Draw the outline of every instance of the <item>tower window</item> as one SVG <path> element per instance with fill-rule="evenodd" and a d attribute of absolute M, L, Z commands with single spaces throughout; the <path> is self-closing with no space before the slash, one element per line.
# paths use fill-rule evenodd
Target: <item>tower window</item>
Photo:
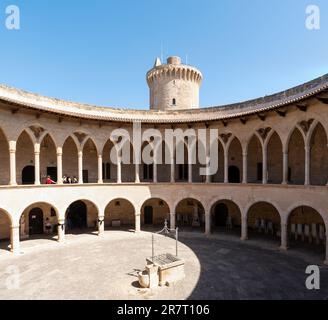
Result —
<path fill-rule="evenodd" d="M 176 104 L 176 100 L 175 97 L 172 101 L 173 106 L 177 105 Z"/>

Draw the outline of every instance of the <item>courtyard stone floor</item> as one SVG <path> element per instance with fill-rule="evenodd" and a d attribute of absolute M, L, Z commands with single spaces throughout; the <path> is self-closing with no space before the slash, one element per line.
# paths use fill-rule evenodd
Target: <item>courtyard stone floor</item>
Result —
<path fill-rule="evenodd" d="M 186 279 L 174 285 L 151 290 L 139 288 L 137 281 L 137 271 L 143 270 L 146 263 L 145 259 L 151 256 L 151 234 L 147 232 L 136 233 L 120 231 L 106 231 L 102 238 L 91 233 L 76 235 L 67 235 L 65 245 L 46 239 L 32 239 L 21 243 L 21 256 L 15 256 L 4 250 L 0 250 L 0 299 L 44 299 L 48 300 L 69 299 L 105 299 L 144 300 L 157 299 L 172 300 L 195 299 L 224 299 L 328 299 L 328 268 L 322 265 L 323 255 L 300 249 L 281 252 L 277 249 L 277 242 L 258 239 L 241 242 L 236 235 L 216 234 L 207 238 L 202 234 L 194 232 L 184 232 L 180 233 L 179 254 L 186 262 Z M 313 264 L 319 265 L 321 273 L 321 290 L 310 291 L 305 288 L 306 267 Z M 175 253 L 175 240 L 156 235 L 155 242 L 155 253 Z M 10 280 L 9 274 L 10 270 L 19 270 L 19 288 L 6 288 Z"/>

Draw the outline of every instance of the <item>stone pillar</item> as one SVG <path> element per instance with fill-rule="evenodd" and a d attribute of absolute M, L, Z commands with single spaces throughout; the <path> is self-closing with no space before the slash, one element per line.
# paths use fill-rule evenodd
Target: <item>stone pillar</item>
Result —
<path fill-rule="evenodd" d="M 11 186 L 15 186 L 17 185 L 16 174 L 16 141 L 9 141 L 9 145 L 10 161 L 10 184 Z"/>
<path fill-rule="evenodd" d="M 242 216 L 241 236 L 241 240 L 243 241 L 248 240 L 248 224 L 247 217 Z"/>
<path fill-rule="evenodd" d="M 78 182 L 79 184 L 83 184 L 83 151 L 79 151 L 78 154 Z"/>
<path fill-rule="evenodd" d="M 140 212 L 136 214 L 135 217 L 135 232 L 138 233 L 141 231 L 141 216 Z"/>
<path fill-rule="evenodd" d="M 122 183 L 122 158 L 120 157 L 118 157 L 117 168 L 117 183 L 120 184 Z"/>
<path fill-rule="evenodd" d="M 140 164 L 135 164 L 135 183 L 138 183 L 136 184 L 140 183 Z"/>
<path fill-rule="evenodd" d="M 267 147 L 264 143 L 263 148 L 263 180 L 263 184 L 267 184 L 268 180 L 268 171 L 267 167 L 268 169 L 267 158 Z"/>
<path fill-rule="evenodd" d="M 104 235 L 105 227 L 105 217 L 103 216 L 99 216 L 98 219 L 98 223 L 97 221 L 98 227 L 98 236 L 102 236 Z"/>
<path fill-rule="evenodd" d="M 310 185 L 310 148 L 311 147 L 307 146 L 305 148 L 305 186 Z"/>
<path fill-rule="evenodd" d="M 65 220 L 59 220 L 58 223 L 58 242 L 62 243 L 65 242 Z"/>
<path fill-rule="evenodd" d="M 243 153 L 243 184 L 247 184 L 248 180 L 248 155 L 247 153 Z"/>
<path fill-rule="evenodd" d="M 228 151 L 225 147 L 224 152 L 224 183 L 229 183 L 229 170 L 228 166 L 229 162 L 229 156 Z"/>
<path fill-rule="evenodd" d="M 34 149 L 35 173 L 35 180 L 34 184 L 36 185 L 40 185 L 41 184 L 40 177 L 40 145 L 41 144 L 37 143 L 34 145 Z"/>
<path fill-rule="evenodd" d="M 207 235 L 207 236 L 211 234 L 211 216 L 210 212 L 206 212 L 205 215 L 205 235 Z"/>
<path fill-rule="evenodd" d="M 174 157 L 171 157 L 171 168 L 170 166 L 171 172 L 170 170 L 171 177 L 170 181 L 171 183 L 175 183 L 175 164 Z"/>
<path fill-rule="evenodd" d="M 283 180 L 282 184 L 287 185 L 288 183 L 288 174 L 289 168 L 288 161 L 289 163 L 288 156 L 288 151 L 284 151 L 283 154 Z"/>
<path fill-rule="evenodd" d="M 19 253 L 20 255 L 20 226 L 18 225 L 15 225 L 11 226 L 11 252 L 18 255 Z"/>
<path fill-rule="evenodd" d="M 288 226 L 287 222 L 283 221 L 282 223 L 281 221 L 281 243 L 280 250 L 287 250 L 288 248 Z"/>
<path fill-rule="evenodd" d="M 62 183 L 63 185 L 63 178 L 62 161 L 62 148 L 58 147 L 60 148 L 57 148 L 57 183 L 61 185 Z"/>
<path fill-rule="evenodd" d="M 170 213 L 170 229 L 176 229 L 176 214 L 174 213 Z"/>
<path fill-rule="evenodd" d="M 153 167 L 153 183 L 157 183 L 158 182 L 157 169 L 157 164 L 154 160 Z"/>
<path fill-rule="evenodd" d="M 98 184 L 102 184 L 103 182 L 103 165 L 102 154 L 98 154 Z"/>
<path fill-rule="evenodd" d="M 193 175 L 192 168 L 193 170 L 192 161 L 192 151 L 190 150 L 188 150 L 188 183 L 192 183 L 193 181 Z"/>

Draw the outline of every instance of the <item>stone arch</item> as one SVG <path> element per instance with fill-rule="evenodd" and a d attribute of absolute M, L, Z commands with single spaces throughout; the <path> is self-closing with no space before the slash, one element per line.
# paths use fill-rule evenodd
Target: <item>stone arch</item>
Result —
<path fill-rule="evenodd" d="M 225 199 L 221 199 L 213 203 L 210 208 L 211 218 L 211 226 L 212 231 L 222 232 L 223 230 L 228 231 L 237 231 L 240 236 L 241 223 L 242 219 L 242 213 L 239 205 L 235 202 L 231 200 Z"/>
<path fill-rule="evenodd" d="M 62 164 L 63 162 L 63 174 L 64 176 L 73 178 L 74 177 L 78 178 L 78 147 L 76 143 L 76 142 L 72 136 L 68 136 L 63 145 Z"/>
<path fill-rule="evenodd" d="M 11 227 L 13 223 L 13 221 L 11 215 L 5 210 L 1 208 L 0 209 L 0 249 L 6 250 L 10 250 L 11 236 Z"/>
<path fill-rule="evenodd" d="M 132 141 L 126 141 L 123 148 L 124 149 L 128 150 L 128 147 L 130 153 L 129 155 L 130 159 L 125 159 L 128 161 L 124 161 L 124 158 L 121 165 L 122 182 L 128 183 L 135 182 L 136 178 L 135 170 L 134 157 L 134 148 L 132 143 L 130 142 Z"/>
<path fill-rule="evenodd" d="M 35 164 L 34 147 L 34 141 L 29 132 L 25 128 L 19 136 L 17 140 L 16 149 L 16 169 L 17 181 L 21 184 L 34 184 L 35 180 L 34 168 Z"/>
<path fill-rule="evenodd" d="M 42 139 L 40 143 L 40 167 L 41 175 L 40 173 L 41 182 L 45 183 L 45 181 L 48 175 L 50 176 L 52 180 L 56 181 L 58 180 L 57 173 L 57 149 L 55 141 L 53 139 L 52 135 L 48 133 L 46 133 Z"/>
<path fill-rule="evenodd" d="M 247 145 L 248 165 L 247 163 L 248 169 L 247 168 L 248 176 L 248 182 L 251 183 L 261 183 L 263 178 L 263 154 L 262 150 L 263 147 L 260 138 L 257 134 L 253 134 Z"/>
<path fill-rule="evenodd" d="M 20 240 L 26 240 L 33 236 L 33 238 L 43 236 L 47 233 L 52 239 L 57 233 L 57 227 L 59 219 L 59 211 L 55 206 L 50 203 L 42 201 L 38 201 L 30 204 L 22 210 L 19 218 L 20 230 Z M 51 228 L 48 231 L 46 228 L 47 221 L 51 224 Z"/>
<path fill-rule="evenodd" d="M 200 230 L 204 230 L 205 222 L 205 210 L 203 204 L 198 200 L 194 198 L 186 198 L 179 201 L 175 208 L 176 222 L 176 226 L 183 229 L 186 228 L 191 228 Z"/>
<path fill-rule="evenodd" d="M 326 185 L 328 181 L 328 146 L 327 135 L 325 130 L 320 121 L 314 128 L 311 134 L 310 141 L 309 139 L 310 145 L 310 152 L 311 156 L 310 163 L 310 178 L 311 184 L 316 185 Z"/>
<path fill-rule="evenodd" d="M 282 219 L 281 214 L 277 206 L 267 201 L 259 201 L 250 205 L 246 212 L 247 218 L 247 224 L 249 229 L 254 232 L 251 234 L 260 233 L 275 237 L 280 236 L 280 232 L 281 224 Z"/>
<path fill-rule="evenodd" d="M 117 150 L 116 150 L 113 142 L 109 139 L 108 139 L 105 144 L 104 143 L 102 150 L 103 170 L 103 181 L 106 182 L 116 182 L 117 180 L 117 165 L 118 161 L 117 154 Z M 114 157 L 112 158 L 111 154 L 113 151 Z"/>
<path fill-rule="evenodd" d="M 93 140 L 92 138 L 88 137 L 84 143 L 83 144 L 83 182 L 86 183 L 97 183 L 98 179 L 98 151 L 96 145 Z"/>
<path fill-rule="evenodd" d="M 135 229 L 135 222 L 136 208 L 134 204 L 128 200 L 123 198 L 118 198 L 110 201 L 107 205 L 105 209 L 105 228 L 115 228 L 126 229 L 130 230 Z"/>
<path fill-rule="evenodd" d="M 303 134 L 299 128 L 295 128 L 289 138 L 288 149 L 289 171 L 288 175 L 288 179 L 289 183 L 303 185 L 305 181 L 305 143 Z"/>
<path fill-rule="evenodd" d="M 228 157 L 228 182 L 231 183 L 240 183 L 242 182 L 243 170 L 243 156 L 242 145 L 240 141 L 237 137 L 234 136 L 229 143 L 227 147 Z"/>
<path fill-rule="evenodd" d="M 170 208 L 167 202 L 164 200 L 160 198 L 151 198 L 147 200 L 146 200 L 141 207 L 141 223 L 144 227 L 151 226 L 156 226 L 163 227 L 166 219 L 168 222 L 170 218 Z"/>
<path fill-rule="evenodd" d="M 305 242 L 318 245 L 318 251 L 320 250 L 322 254 L 325 249 L 324 245 L 326 240 L 327 225 L 327 221 L 325 221 L 324 216 L 320 211 L 307 204 L 302 205 L 298 204 L 292 207 L 288 212 L 287 220 L 288 226 L 288 237 L 290 246 L 295 246 L 299 243 Z"/>
<path fill-rule="evenodd" d="M 268 167 L 268 182 L 274 184 L 278 184 L 282 183 L 283 179 L 283 145 L 279 135 L 276 131 L 272 131 L 272 133 L 270 137 L 268 137 L 267 146 L 267 151 L 268 157 L 267 155 Z"/>
<path fill-rule="evenodd" d="M 92 231 L 96 231 L 99 212 L 100 212 L 98 206 L 93 201 L 86 199 L 77 199 L 74 201 L 72 201 L 66 210 L 65 215 L 66 222 L 65 223 L 67 231 L 73 233 L 82 233 L 88 230 Z"/>

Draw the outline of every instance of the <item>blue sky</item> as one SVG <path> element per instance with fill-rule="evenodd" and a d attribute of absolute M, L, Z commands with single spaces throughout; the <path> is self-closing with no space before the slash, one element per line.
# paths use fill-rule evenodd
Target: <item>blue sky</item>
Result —
<path fill-rule="evenodd" d="M 165 56 L 179 55 L 184 59 L 188 54 L 188 62 L 199 68 L 205 77 L 201 91 L 201 106 L 211 106 L 236 102 L 277 92 L 312 79 L 328 72 L 328 0 L 169 0 L 91 0 L 50 1 L 38 0 L 0 0 L 0 83 L 6 84 L 48 96 L 99 105 L 145 109 L 149 107 L 148 89 L 145 79 L 146 72 L 153 66 L 156 56 L 160 56 L 162 42 Z M 18 5 L 21 11 L 21 30 L 11 32 L 5 28 L 5 7 L 11 4 Z M 305 9 L 308 4 L 317 4 L 321 11 L 321 29 L 316 31 L 305 29 Z"/>

